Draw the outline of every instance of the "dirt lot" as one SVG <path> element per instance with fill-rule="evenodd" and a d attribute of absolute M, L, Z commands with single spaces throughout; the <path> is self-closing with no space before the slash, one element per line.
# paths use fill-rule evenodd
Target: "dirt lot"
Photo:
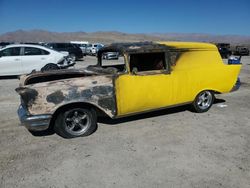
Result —
<path fill-rule="evenodd" d="M 119 120 L 103 119 L 95 133 L 90 136 L 68 140 L 61 138 L 55 134 L 46 136 L 32 136 L 24 127 L 18 126 L 19 122 L 16 112 L 20 100 L 14 90 L 18 85 L 18 79 L 0 80 L 0 142 L 1 146 L 0 155 L 0 187 L 58 187 L 62 188 L 73 187 L 125 187 L 150 187 L 195 187 L 199 188 L 203 187 L 250 188 L 250 57 L 243 57 L 243 68 L 240 75 L 242 83 L 240 90 L 236 92 L 217 96 L 217 103 L 205 114 L 196 114 L 189 111 L 184 107 L 175 108 Z M 94 57 L 87 57 L 84 61 L 78 62 L 77 67 L 85 66 L 87 61 L 94 63 Z"/>

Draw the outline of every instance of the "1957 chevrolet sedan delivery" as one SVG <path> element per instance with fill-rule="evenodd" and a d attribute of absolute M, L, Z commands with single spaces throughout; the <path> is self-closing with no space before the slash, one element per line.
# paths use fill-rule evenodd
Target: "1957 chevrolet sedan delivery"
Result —
<path fill-rule="evenodd" d="M 201 113 L 207 111 L 212 106 L 214 99 L 214 94 L 226 93 L 232 91 L 235 85 L 241 66 L 240 64 L 236 64 L 228 65 L 224 64 L 215 45 L 204 43 L 172 42 L 142 42 L 138 43 L 117 43 L 101 48 L 98 53 L 98 61 L 97 65 L 78 70 L 74 69 L 45 72 L 37 72 L 22 77 L 20 85 L 16 90 L 21 95 L 21 104 L 18 110 L 19 117 L 22 124 L 26 126 L 30 131 L 39 131 L 53 128 L 56 133 L 66 138 L 70 138 L 89 135 L 96 129 L 97 123 L 97 116 L 102 113 L 112 118 L 116 118 L 169 107 L 186 104 L 191 104 L 194 111 Z M 119 57 L 117 61 L 103 59 L 103 54 L 109 52 L 119 52 Z"/>

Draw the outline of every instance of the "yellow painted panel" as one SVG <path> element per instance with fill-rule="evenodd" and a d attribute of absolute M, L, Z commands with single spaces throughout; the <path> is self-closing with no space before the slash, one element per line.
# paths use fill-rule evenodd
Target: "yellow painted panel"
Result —
<path fill-rule="evenodd" d="M 202 49 L 217 50 L 217 47 L 213 44 L 208 43 L 196 42 L 169 42 L 161 41 L 163 42 L 158 42 L 159 44 L 168 45 L 166 46 L 171 46 L 173 47 L 183 49 L 181 48 L 188 49 Z"/>
<path fill-rule="evenodd" d="M 176 65 L 171 67 L 171 74 L 165 74 L 161 73 L 153 74 L 148 74 L 144 71 L 144 75 L 135 75 L 129 74 L 121 75 L 115 80 L 116 90 L 116 98 L 117 102 L 118 116 L 131 114 L 164 107 L 181 104 L 181 103 L 192 102 L 198 93 L 204 90 L 211 90 L 223 93 L 231 90 L 237 79 L 241 65 L 227 65 L 223 64 L 222 60 L 217 50 L 213 51 L 190 51 L 182 54 L 176 63 Z"/>

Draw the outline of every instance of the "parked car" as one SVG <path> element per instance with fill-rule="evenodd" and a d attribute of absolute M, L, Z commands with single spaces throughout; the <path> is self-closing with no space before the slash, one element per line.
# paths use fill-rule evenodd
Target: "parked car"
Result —
<path fill-rule="evenodd" d="M 89 43 L 90 42 L 84 41 L 71 41 L 70 43 L 75 45 L 79 47 L 82 51 L 83 55 L 86 56 L 87 54 L 87 47 Z"/>
<path fill-rule="evenodd" d="M 8 42 L 0 42 L 0 49 L 8 45 L 12 44 L 14 43 Z"/>
<path fill-rule="evenodd" d="M 118 118 L 135 114 L 186 104 L 191 104 L 194 111 L 200 113 L 208 111 L 214 102 L 214 94 L 226 93 L 233 90 L 237 81 L 237 77 L 240 71 L 241 64 L 233 64 L 228 65 L 224 64 L 215 45 L 204 43 L 172 42 L 162 42 L 160 43 L 148 42 L 138 43 L 112 44 L 101 49 L 98 53 L 98 62 L 96 66 L 90 66 L 81 70 L 70 70 L 42 73 L 35 73 L 21 78 L 20 86 L 15 90 L 21 95 L 21 104 L 18 111 L 20 121 L 31 131 L 38 131 L 53 128 L 56 133 L 66 138 L 71 138 L 81 136 L 87 136 L 96 130 L 97 126 L 97 116 L 104 114 L 112 118 Z M 117 64 L 112 61 L 105 61 L 113 63 L 103 64 L 102 53 L 113 52 L 119 52 L 124 58 L 117 59 Z M 124 60 L 121 65 L 120 59 Z"/>
<path fill-rule="evenodd" d="M 47 46 L 58 51 L 66 51 L 68 52 L 70 57 L 74 60 L 78 60 L 83 58 L 83 54 L 81 49 L 77 46 L 70 43 L 48 43 Z"/>
<path fill-rule="evenodd" d="M 87 54 L 90 55 L 96 55 L 99 49 L 103 47 L 104 45 L 99 43 L 96 43 L 92 44 L 88 44 L 87 49 Z"/>
<path fill-rule="evenodd" d="M 229 58 L 232 54 L 232 51 L 230 49 L 230 44 L 228 43 L 217 43 L 216 45 L 222 58 L 225 59 Z"/>
<path fill-rule="evenodd" d="M 247 47 L 243 46 L 236 46 L 236 48 L 234 54 L 234 55 L 247 56 L 249 55 L 249 49 Z"/>
<path fill-rule="evenodd" d="M 45 71 L 66 68 L 75 64 L 75 63 L 71 61 L 68 57 L 61 53 L 51 49 L 41 46 L 37 45 L 19 44 L 12 44 L 14 45 L 9 45 L 1 49 L 0 50 L 0 76 L 6 76 L 26 74 L 34 70 L 39 71 Z"/>
<path fill-rule="evenodd" d="M 105 54 L 104 52 L 102 56 L 103 58 L 104 59 L 110 60 L 114 59 L 118 59 L 119 57 L 119 52 L 106 52 Z"/>

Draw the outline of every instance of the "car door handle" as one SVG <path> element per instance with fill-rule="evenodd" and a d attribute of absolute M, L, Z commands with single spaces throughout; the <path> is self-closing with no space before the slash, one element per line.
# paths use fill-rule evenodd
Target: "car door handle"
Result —
<path fill-rule="evenodd" d="M 21 60 L 17 58 L 13 60 L 18 61 Z"/>
<path fill-rule="evenodd" d="M 45 58 L 41 58 L 41 60 L 45 60 Z"/>

